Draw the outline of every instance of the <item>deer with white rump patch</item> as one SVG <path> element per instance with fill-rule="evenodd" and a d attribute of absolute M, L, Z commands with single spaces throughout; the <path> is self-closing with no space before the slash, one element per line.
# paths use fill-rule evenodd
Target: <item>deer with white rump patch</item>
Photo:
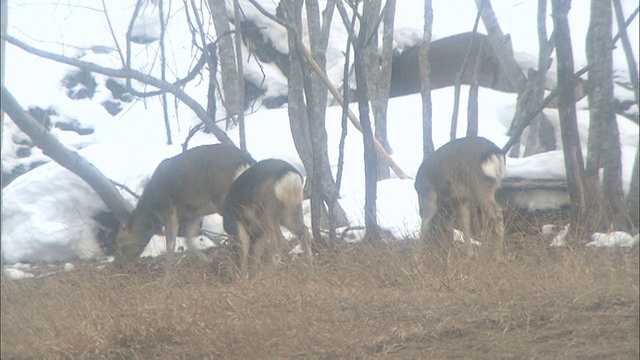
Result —
<path fill-rule="evenodd" d="M 504 229 L 502 209 L 495 199 L 495 194 L 505 174 L 505 157 L 501 150 L 489 140 L 479 137 L 469 137 L 453 140 L 426 157 L 416 174 L 415 188 L 418 194 L 420 214 L 422 219 L 421 234 L 422 239 L 427 239 L 435 215 L 439 212 L 446 227 L 448 236 L 453 235 L 453 216 L 464 234 L 464 238 L 471 252 L 471 223 L 476 224 L 483 229 L 476 235 L 486 238 L 491 232 L 500 252 L 503 247 Z"/>
<path fill-rule="evenodd" d="M 232 145 L 216 144 L 196 147 L 174 157 L 164 160 L 158 165 L 130 217 L 128 223 L 121 227 L 117 237 L 115 263 L 121 265 L 131 262 L 140 256 L 148 242 L 155 232 L 157 225 L 164 225 L 165 231 L 167 255 L 172 255 L 180 224 L 184 225 L 185 236 L 190 249 L 195 250 L 194 238 L 198 231 L 200 221 L 203 216 L 221 212 L 225 197 L 234 180 L 255 162 L 249 154 Z"/>
<path fill-rule="evenodd" d="M 266 245 L 277 250 L 286 242 L 281 230 L 280 225 L 286 228 L 301 241 L 304 255 L 311 260 L 310 235 L 308 229 L 304 223 L 302 210 L 303 194 L 303 177 L 290 163 L 276 159 L 265 159 L 252 166 L 240 175 L 231 186 L 224 204 L 224 229 L 230 237 L 234 253 L 243 278 L 247 278 L 249 274 L 249 256 L 255 265 L 259 263 L 264 253 Z"/>

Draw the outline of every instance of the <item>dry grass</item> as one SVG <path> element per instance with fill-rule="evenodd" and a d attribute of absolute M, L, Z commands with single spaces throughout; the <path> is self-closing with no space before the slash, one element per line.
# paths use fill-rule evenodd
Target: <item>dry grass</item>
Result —
<path fill-rule="evenodd" d="M 125 273 L 108 265 L 102 268 L 86 263 L 75 271 L 21 281 L 2 280 L 1 358 L 282 358 L 344 359 L 348 358 L 639 358 L 638 247 L 629 252 L 589 249 L 548 249 L 539 236 L 511 231 L 505 258 L 498 260 L 484 252 L 472 259 L 463 251 L 438 252 L 410 243 L 349 245 L 319 255 L 312 268 L 298 261 L 263 270 L 254 280 L 226 283 L 210 268 L 186 258 L 166 276 L 162 259 L 143 261 Z"/>

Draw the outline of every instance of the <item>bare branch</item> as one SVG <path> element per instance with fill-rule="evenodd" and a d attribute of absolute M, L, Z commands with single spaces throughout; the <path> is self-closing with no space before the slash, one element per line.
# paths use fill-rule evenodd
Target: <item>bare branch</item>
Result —
<path fill-rule="evenodd" d="M 316 62 L 310 52 L 302 43 L 301 39 L 298 39 L 298 45 L 304 57 L 331 93 L 341 106 L 345 106 L 344 100 L 337 89 Z M 410 178 L 395 162 L 386 151 L 383 146 L 378 140 L 374 138 L 374 145 L 379 155 L 383 157 L 385 161 L 398 177 L 402 179 L 406 179 Z M 358 131 L 362 132 L 362 127 L 359 120 L 352 111 L 348 109 L 348 118 Z M 279 21 L 273 20 L 280 24 L 282 23 Z M 338 6 L 339 12 L 341 8 Z M 274 18 L 273 16 L 268 18 Z M 282 25 L 288 28 L 288 26 Z"/>
<path fill-rule="evenodd" d="M 131 69 L 116 69 L 103 67 L 95 64 L 37 49 L 7 34 L 2 34 L 2 38 L 11 44 L 20 48 L 32 54 L 51 60 L 84 69 L 88 71 L 98 73 L 116 78 L 130 78 L 166 91 L 172 94 L 192 109 L 201 120 L 214 134 L 220 142 L 235 145 L 225 132 L 217 126 L 213 120 L 208 115 L 205 109 L 201 106 L 178 86 L 162 81 L 147 74 Z"/>
<path fill-rule="evenodd" d="M 479 4 L 472 32 L 472 34 L 467 51 L 460 70 L 456 75 L 456 78 L 454 90 L 454 105 L 452 115 L 450 134 L 450 140 L 453 140 L 457 138 L 456 132 L 457 128 L 458 111 L 459 107 L 461 86 L 461 81 L 462 75 L 466 69 L 469 61 L 469 57 L 474 43 L 475 34 L 477 33 L 477 30 L 481 16 L 486 0 L 480 0 L 483 1 Z M 479 57 L 483 49 L 479 48 L 478 53 L 478 57 Z"/>
<path fill-rule="evenodd" d="M 110 32 L 122 63 L 123 67 L 127 64 L 125 60 L 114 31 L 112 25 L 106 6 L 106 4 L 104 0 L 102 0 L 102 3 L 104 12 Z"/>
<path fill-rule="evenodd" d="M 135 8 L 130 22 L 126 34 L 126 58 L 125 69 L 131 69 L 131 37 L 133 29 L 133 26 L 138 16 L 143 0 L 137 0 Z M 126 80 L 126 87 L 132 92 L 131 78 L 127 77 Z"/>

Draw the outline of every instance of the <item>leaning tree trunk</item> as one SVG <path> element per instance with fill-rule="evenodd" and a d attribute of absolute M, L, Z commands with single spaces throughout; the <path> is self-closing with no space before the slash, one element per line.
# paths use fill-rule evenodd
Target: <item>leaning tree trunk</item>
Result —
<path fill-rule="evenodd" d="M 598 231 L 605 231 L 610 228 L 618 229 L 627 218 L 624 203 L 624 194 L 622 188 L 622 176 L 621 153 L 619 138 L 619 132 L 614 109 L 611 37 L 612 16 L 611 1 L 592 0 L 591 7 L 591 17 L 587 42 L 587 57 L 589 65 L 588 80 L 588 95 L 590 114 L 590 119 L 588 147 L 588 154 L 586 166 L 586 178 L 589 194 L 589 200 L 593 202 L 591 209 L 596 209 L 594 220 L 599 220 L 600 224 L 596 225 Z M 601 188 L 599 173 L 603 169 L 603 185 Z"/>
<path fill-rule="evenodd" d="M 526 79 L 514 57 L 512 48 L 509 41 L 505 41 L 506 37 L 500 27 L 498 21 L 492 8 L 490 0 L 475 0 L 478 9 L 482 8 L 481 13 L 482 20 L 487 30 L 489 43 L 499 60 L 501 71 L 505 72 L 512 87 L 516 92 L 520 92 L 524 87 Z"/>
<path fill-rule="evenodd" d="M 558 90 L 558 98 L 561 136 L 563 144 L 564 159 L 567 176 L 567 182 L 571 205 L 571 227 L 572 237 L 576 239 L 584 233 L 584 213 L 587 209 L 585 176 L 584 163 L 578 131 L 574 89 L 575 85 L 572 48 L 568 19 L 568 14 L 571 4 L 570 0 L 552 0 L 552 10 L 555 35 L 557 58 Z"/>
<path fill-rule="evenodd" d="M 34 145 L 43 150 L 43 153 L 64 167 L 77 175 L 89 184 L 112 212 L 121 224 L 126 223 L 129 215 L 129 210 L 125 200 L 111 182 L 97 169 L 90 163 L 75 152 L 70 150 L 62 144 L 35 119 L 25 111 L 23 109 L 8 90 L 3 85 L 1 95 L 2 98 L 1 107 L 24 133 L 28 135 L 34 144 Z"/>

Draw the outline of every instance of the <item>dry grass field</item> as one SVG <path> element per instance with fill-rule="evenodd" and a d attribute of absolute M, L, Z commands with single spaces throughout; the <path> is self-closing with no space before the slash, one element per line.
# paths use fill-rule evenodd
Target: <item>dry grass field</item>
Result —
<path fill-rule="evenodd" d="M 443 253 L 412 242 L 343 245 L 319 253 L 312 268 L 300 261 L 288 261 L 277 267 L 268 267 L 251 280 L 227 282 L 217 276 L 215 270 L 191 258 L 184 258 L 167 274 L 162 259 L 141 261 L 125 272 L 109 265 L 77 264 L 76 271 L 17 281 L 2 279 L 1 358 L 172 358 L 231 358 L 238 359 L 281 358 L 342 359 L 397 358 L 558 358 L 639 359 L 639 259 L 638 246 L 630 252 L 583 247 L 550 249 L 541 236 L 509 227 L 507 254 L 501 260 L 481 251 L 475 259 L 457 248 Z"/>

